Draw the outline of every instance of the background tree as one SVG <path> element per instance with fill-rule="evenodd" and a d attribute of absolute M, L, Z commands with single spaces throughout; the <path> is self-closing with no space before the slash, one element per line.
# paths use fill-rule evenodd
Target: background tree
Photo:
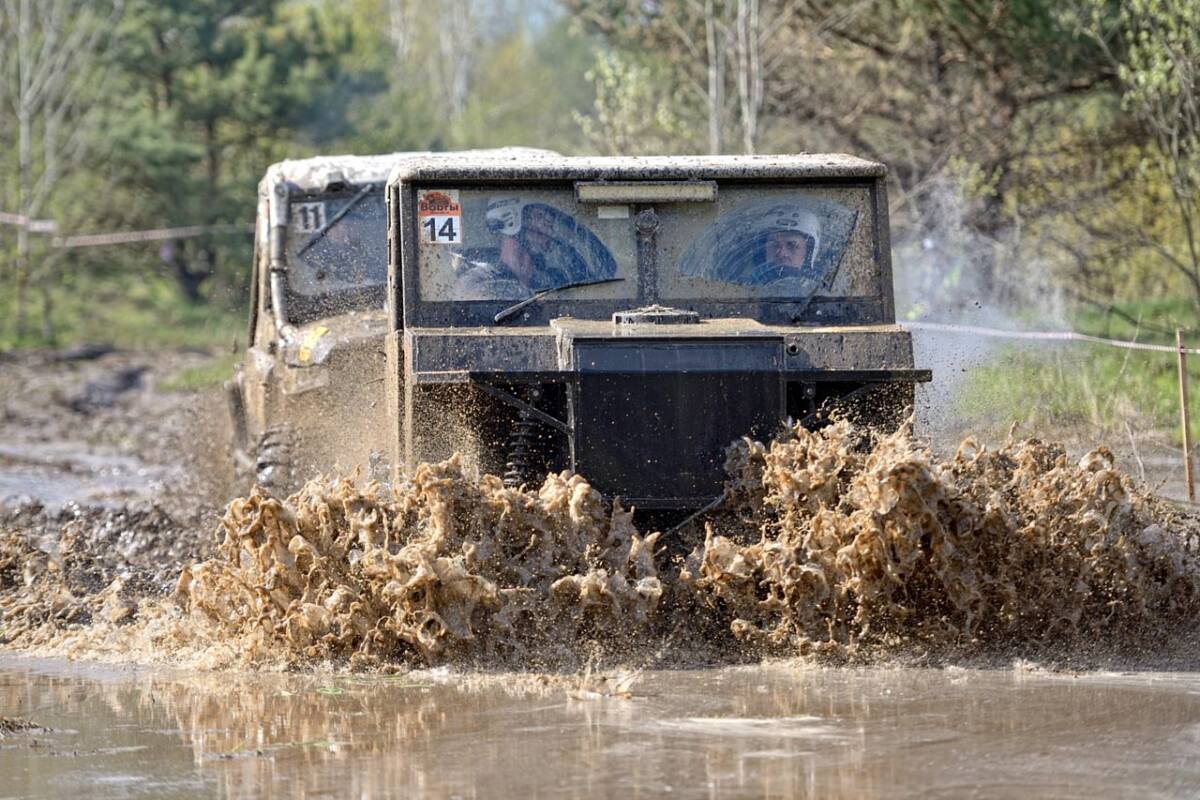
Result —
<path fill-rule="evenodd" d="M 131 0 L 119 30 L 122 103 L 111 116 L 115 182 L 134 202 L 115 211 L 111 224 L 124 227 L 162 227 L 250 223 L 256 182 L 266 164 L 282 156 L 299 154 L 308 142 L 330 140 L 343 131 L 339 111 L 345 108 L 334 92 L 338 52 L 349 47 L 348 30 L 309 7 L 287 7 L 278 0 Z M 160 250 L 183 294 L 191 301 L 200 300 L 202 284 L 222 269 L 222 256 L 237 254 L 239 267 L 247 251 L 245 236 L 232 243 L 208 237 L 168 242 Z"/>
<path fill-rule="evenodd" d="M 1129 112 L 1144 133 L 1148 146 L 1141 151 L 1142 157 L 1135 162 L 1137 183 L 1151 192 L 1155 186 L 1165 186 L 1168 191 L 1167 204 L 1175 224 L 1164 227 L 1140 215 L 1094 234 L 1110 241 L 1124 242 L 1127 249 L 1145 248 L 1183 278 L 1200 304 L 1200 4 L 1186 0 L 1127 0 L 1115 15 L 1109 13 L 1109 4 L 1093 0 L 1089 30 L 1117 70 L 1122 87 L 1122 108 Z"/>
<path fill-rule="evenodd" d="M 122 13 L 122 1 L 94 2 L 79 0 L 0 0 L 0 107 L 11 113 L 12 125 L 0 127 L 6 149 L 15 152 L 15 162 L 6 173 L 13 176 L 0 192 L 5 208 L 14 209 L 20 223 L 15 226 L 15 251 L 13 260 L 14 326 L 18 338 L 27 334 L 27 296 L 32 277 L 35 241 L 32 223 L 49 210 L 70 212 L 70 204 L 56 203 L 75 170 L 96 152 L 100 143 L 94 123 L 96 109 L 105 97 L 106 64 L 99 55 L 112 39 L 113 26 Z M 49 339 L 49 282 L 55 261 L 42 250 L 37 277 L 43 291 L 43 334 Z"/>
<path fill-rule="evenodd" d="M 1016 269 L 1040 243 L 1025 242 L 1027 213 L 1040 218 L 1042 210 L 1027 206 L 1039 193 L 1026 193 L 1032 178 L 1050 162 L 1076 162 L 1080 139 L 1060 136 L 1063 129 L 1078 129 L 1086 106 L 1115 95 L 1117 69 L 1112 61 L 1054 0 L 867 0 L 850 4 L 828 0 L 608 0 L 600 3 L 566 0 L 567 5 L 618 50 L 656 53 L 679 111 L 701 104 L 706 108 L 709 149 L 753 151 L 847 150 L 887 162 L 893 174 L 893 208 L 898 244 L 917 249 L 929 263 L 966 264 L 970 271 L 957 270 L 954 286 L 923 284 L 922 292 L 948 290 L 1008 303 L 1042 268 Z M 1086 205 L 1094 181 L 1060 181 L 1071 198 L 1053 198 L 1054 207 Z M 1093 132 L 1106 146 L 1129 135 L 1127 127 Z M 947 212 L 956 230 L 970 232 L 969 238 L 946 234 Z M 952 239 L 955 249 L 938 253 Z"/>
<path fill-rule="evenodd" d="M 586 74 L 593 65 L 596 42 L 576 29 L 552 3 L 535 0 L 472 0 L 463 18 L 446 24 L 447 15 L 424 13 L 418 0 L 356 0 L 347 8 L 353 24 L 356 55 L 343 64 L 361 80 L 351 109 L 352 131 L 344 141 L 355 150 L 376 152 L 415 149 L 444 149 L 522 145 L 577 152 L 584 146 L 573 112 L 589 107 L 595 90 Z M 389 19 L 389 26 L 379 26 L 378 19 Z"/>
<path fill-rule="evenodd" d="M 594 83 L 596 94 L 592 107 L 587 113 L 575 111 L 575 117 L 588 148 L 605 155 L 629 155 L 686 153 L 696 150 L 699 143 L 687 121 L 688 113 L 669 99 L 670 89 L 665 87 L 655 66 L 621 53 L 605 53 L 597 56 L 595 65 L 586 75 Z"/>

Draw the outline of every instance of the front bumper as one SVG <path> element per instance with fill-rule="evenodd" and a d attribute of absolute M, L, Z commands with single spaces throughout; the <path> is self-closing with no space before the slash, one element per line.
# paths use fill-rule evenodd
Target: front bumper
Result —
<path fill-rule="evenodd" d="M 525 375 L 539 380 L 586 371 L 699 372 L 772 370 L 813 380 L 878 380 L 929 381 L 930 371 L 914 369 L 910 332 L 894 325 L 812 328 L 772 327 L 745 320 L 709 320 L 689 326 L 616 326 L 606 322 L 564 318 L 538 328 L 462 328 L 408 329 L 403 332 L 403 378 L 417 383 L 465 383 L 490 376 L 513 380 Z"/>
<path fill-rule="evenodd" d="M 931 372 L 913 368 L 910 334 L 895 326 L 808 329 L 770 328 L 740 320 L 671 327 L 649 325 L 615 331 L 611 324 L 559 319 L 547 328 L 406 330 L 404 380 L 409 384 L 408 403 L 419 398 L 421 387 L 469 383 L 567 437 L 570 468 L 586 476 L 599 490 L 642 508 L 694 508 L 706 503 L 723 490 L 725 448 L 742 436 L 768 438 L 789 415 L 798 417 L 796 397 L 824 397 L 818 386 L 854 387 L 929 381 Z M 562 384 L 566 407 L 550 412 L 523 399 L 522 385 Z"/>

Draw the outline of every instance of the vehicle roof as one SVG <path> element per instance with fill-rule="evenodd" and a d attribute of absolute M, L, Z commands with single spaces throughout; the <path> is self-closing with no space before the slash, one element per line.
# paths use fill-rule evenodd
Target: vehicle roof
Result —
<path fill-rule="evenodd" d="M 365 155 L 326 155 L 300 159 L 289 159 L 272 164 L 267 170 L 260 186 L 265 188 L 281 180 L 289 183 L 301 191 L 311 191 L 323 189 L 332 173 L 340 172 L 347 183 L 357 185 L 384 182 L 398 163 L 410 158 L 419 158 L 426 164 L 445 157 L 498 158 L 534 158 L 558 155 L 552 151 L 520 147 L 442 153 L 425 151 L 398 152 L 387 154 Z"/>
<path fill-rule="evenodd" d="M 535 153 L 495 154 L 480 151 L 449 154 L 430 159 L 416 154 L 397 163 L 388 182 L 428 179 L 463 180 L 535 180 L 558 179 L 607 180 L 659 180 L 765 178 L 809 179 L 860 177 L 876 178 L 887 174 L 886 165 L 845 154 L 811 154 L 744 156 L 571 157 L 544 152 Z"/>

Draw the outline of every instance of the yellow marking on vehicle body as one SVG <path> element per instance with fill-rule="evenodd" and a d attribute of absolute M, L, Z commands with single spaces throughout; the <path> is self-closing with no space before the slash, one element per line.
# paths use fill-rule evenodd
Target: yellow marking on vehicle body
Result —
<path fill-rule="evenodd" d="M 307 333 L 303 339 L 298 354 L 298 359 L 302 364 L 306 364 L 311 361 L 313 349 L 322 337 L 330 330 L 325 325 L 318 325 Z"/>

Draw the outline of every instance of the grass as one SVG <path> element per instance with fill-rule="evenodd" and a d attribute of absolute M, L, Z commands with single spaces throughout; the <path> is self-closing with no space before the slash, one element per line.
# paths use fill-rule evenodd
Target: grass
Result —
<path fill-rule="evenodd" d="M 1105 430 L 1122 430 L 1124 421 L 1136 419 L 1142 427 L 1169 428 L 1178 417 L 1178 381 L 1174 354 L 1111 351 L 1095 345 L 1073 343 L 1044 346 L 1046 350 L 1034 352 L 1027 348 L 1005 347 L 993 361 L 974 370 L 958 400 L 957 410 L 968 418 L 1000 418 L 1028 423 L 1032 427 L 1073 427 L 1083 425 Z M 1194 357 L 1188 367 L 1189 379 L 1200 392 L 1200 360 Z"/>
<path fill-rule="evenodd" d="M 1083 429 L 1095 436 L 1124 438 L 1138 432 L 1157 431 L 1173 444 L 1181 441 L 1177 357 L 1174 353 L 1134 351 L 1083 342 L 1025 343 L 1004 346 L 991 361 L 972 370 L 958 396 L 954 411 L 968 428 L 994 427 L 1017 421 L 1027 430 Z M 1200 346 L 1195 305 L 1185 300 L 1125 305 L 1119 314 L 1091 311 L 1077 315 L 1073 329 L 1107 338 L 1173 345 L 1176 325 L 1190 330 L 1184 341 L 1190 347 Z M 1193 400 L 1200 398 L 1200 355 L 1188 358 L 1188 376 Z M 1199 413 L 1192 419 L 1193 439 L 1200 430 Z"/>
<path fill-rule="evenodd" d="M 182 298 L 175 284 L 165 276 L 126 274 L 92 275 L 86 283 L 71 275 L 52 289 L 49 335 L 45 329 L 40 294 L 32 294 L 28 330 L 20 337 L 15 330 L 15 302 L 9 285 L 0 294 L 0 353 L 6 350 L 69 346 L 82 343 L 102 343 L 125 349 L 154 350 L 193 349 L 213 354 L 205 363 L 180 369 L 161 383 L 163 390 L 185 392 L 214 388 L 230 377 L 240 354 L 234 344 L 245 346 L 245 314 L 212 302 L 191 303 Z"/>
<path fill-rule="evenodd" d="M 223 353 L 213 357 L 203 364 L 179 370 L 161 383 L 160 388 L 167 391 L 190 392 L 219 386 L 233 374 L 234 365 L 240 360 L 240 353 Z"/>
<path fill-rule="evenodd" d="M 232 351 L 234 340 L 245 340 L 245 313 L 240 302 L 236 310 L 214 302 L 191 303 L 182 298 L 173 282 L 167 276 L 127 273 L 90 276 L 86 281 L 79 275 L 70 275 L 50 290 L 51 310 L 48 327 L 44 322 L 40 292 L 30 294 L 27 330 L 19 336 L 15 328 L 15 299 L 11 284 L 6 283 L 0 291 L 0 351 L 18 349 L 67 346 L 84 342 L 106 343 L 123 348 L 148 349 L 190 348 Z"/>

